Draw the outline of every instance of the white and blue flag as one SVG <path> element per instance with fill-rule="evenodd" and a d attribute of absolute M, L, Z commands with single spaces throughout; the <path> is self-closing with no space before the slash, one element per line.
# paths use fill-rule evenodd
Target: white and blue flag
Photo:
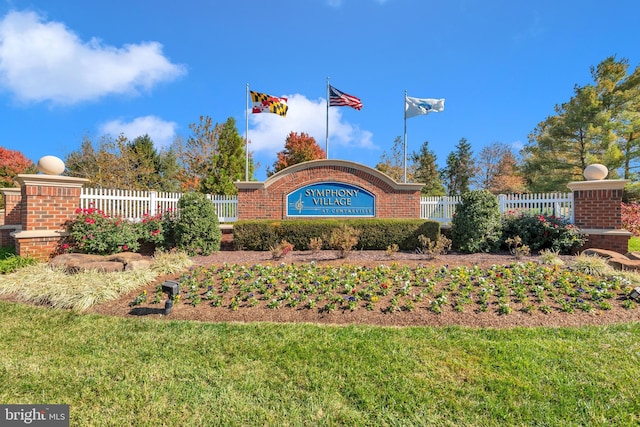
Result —
<path fill-rule="evenodd" d="M 405 118 L 411 118 L 420 115 L 425 115 L 432 112 L 440 112 L 444 111 L 444 105 L 445 99 L 416 98 L 406 96 L 405 109 Z"/>

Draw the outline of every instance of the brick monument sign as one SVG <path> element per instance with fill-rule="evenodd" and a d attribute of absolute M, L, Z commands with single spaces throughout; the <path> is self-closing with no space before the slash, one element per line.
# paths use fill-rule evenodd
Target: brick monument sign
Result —
<path fill-rule="evenodd" d="M 420 218 L 420 191 L 424 184 L 408 183 L 398 183 L 378 170 L 353 162 L 341 160 L 314 160 L 291 166 L 271 176 L 265 182 L 235 182 L 238 189 L 238 219 L 270 219 L 279 220 L 301 218 Z"/>

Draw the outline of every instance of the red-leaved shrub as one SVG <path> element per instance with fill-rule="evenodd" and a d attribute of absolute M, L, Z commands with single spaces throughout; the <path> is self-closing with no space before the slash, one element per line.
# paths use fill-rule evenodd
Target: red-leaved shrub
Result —
<path fill-rule="evenodd" d="M 631 203 L 621 203 L 621 213 L 622 227 L 633 234 L 635 236 L 640 236 L 640 203 L 633 202 Z"/>

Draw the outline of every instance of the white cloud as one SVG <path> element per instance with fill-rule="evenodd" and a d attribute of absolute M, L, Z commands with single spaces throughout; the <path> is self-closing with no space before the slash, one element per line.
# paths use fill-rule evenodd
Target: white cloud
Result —
<path fill-rule="evenodd" d="M 153 140 L 155 148 L 162 149 L 169 147 L 173 141 L 175 136 L 177 124 L 174 122 L 165 121 L 155 116 L 145 116 L 136 118 L 132 121 L 126 122 L 119 120 L 114 120 L 103 124 L 100 128 L 101 134 L 108 134 L 115 137 L 121 134 L 132 140 L 140 136 L 148 135 Z"/>
<path fill-rule="evenodd" d="M 71 104 L 95 99 L 112 94 L 136 95 L 140 90 L 148 90 L 160 82 L 172 80 L 186 73 L 184 66 L 173 64 L 162 54 L 162 45 L 156 42 L 146 42 L 138 44 L 127 44 L 120 48 L 104 45 L 97 38 L 85 43 L 62 23 L 47 21 L 35 12 L 10 12 L 0 20 L 0 83 L 21 101 L 32 102 L 50 101 L 57 104 Z"/>
<path fill-rule="evenodd" d="M 274 154 L 283 149 L 287 136 L 292 132 L 300 133 L 304 132 L 314 138 L 321 148 L 325 149 L 326 135 L 326 100 L 322 98 L 315 100 L 310 100 L 299 94 L 292 95 L 282 95 L 288 98 L 288 112 L 286 117 L 268 113 L 250 114 L 249 124 L 250 124 L 249 132 L 250 150 L 256 153 L 265 152 Z M 341 110 L 348 107 L 330 107 L 329 112 L 329 144 L 330 158 L 332 149 L 337 146 L 350 147 L 375 148 L 372 139 L 372 133 L 349 123 L 344 120 Z"/>

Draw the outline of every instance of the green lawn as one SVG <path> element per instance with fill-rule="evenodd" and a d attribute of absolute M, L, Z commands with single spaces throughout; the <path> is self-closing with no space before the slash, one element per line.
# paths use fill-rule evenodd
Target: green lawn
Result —
<path fill-rule="evenodd" d="M 631 237 L 628 244 L 628 248 L 629 252 L 640 252 L 640 237 L 632 236 L 634 237 Z"/>
<path fill-rule="evenodd" d="M 324 326 L 305 324 L 219 324 L 106 317 L 0 301 L 0 403 L 69 403 L 72 426 L 128 425 L 272 426 L 301 425 L 430 425 L 473 426 L 536 425 L 588 426 L 638 425 L 640 420 L 640 328 L 638 323 L 602 327 L 513 329 L 509 330 L 423 327 L 391 328 L 360 326 Z"/>

